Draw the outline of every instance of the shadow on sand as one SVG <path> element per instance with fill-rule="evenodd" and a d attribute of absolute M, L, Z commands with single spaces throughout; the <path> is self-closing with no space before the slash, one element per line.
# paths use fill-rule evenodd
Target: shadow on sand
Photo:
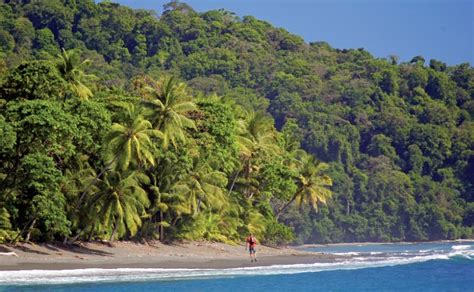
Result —
<path fill-rule="evenodd" d="M 98 249 L 90 248 L 85 245 L 81 243 L 63 244 L 57 243 L 59 244 L 39 244 L 35 246 L 24 244 L 15 245 L 9 246 L 0 246 L 0 252 L 9 252 L 15 249 L 27 253 L 32 253 L 44 255 L 48 255 L 52 254 L 42 250 L 46 249 L 54 253 L 69 252 L 78 254 L 87 255 L 107 256 L 111 256 L 114 254 Z M 112 245 L 103 243 L 109 247 L 113 247 Z"/>
<path fill-rule="evenodd" d="M 88 247 L 84 244 L 80 243 L 74 243 L 70 244 L 62 244 L 52 245 L 48 244 L 44 245 L 46 248 L 53 249 L 56 251 L 61 251 L 59 250 L 75 253 L 87 255 L 109 256 L 111 256 L 114 254 L 99 249 L 95 249 Z"/>

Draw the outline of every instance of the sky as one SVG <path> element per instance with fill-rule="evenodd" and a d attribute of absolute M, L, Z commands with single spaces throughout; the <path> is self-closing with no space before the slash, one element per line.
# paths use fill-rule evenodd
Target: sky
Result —
<path fill-rule="evenodd" d="M 454 65 L 467 62 L 474 66 L 474 0 L 220 0 L 183 0 L 189 5 L 199 12 L 223 8 L 235 13 L 239 16 L 251 15 L 268 22 L 277 27 L 282 27 L 294 34 L 301 36 L 308 42 L 324 41 L 338 49 L 364 48 L 376 57 L 384 58 L 394 54 L 402 61 L 409 61 L 415 56 L 422 55 L 426 60 L 435 59 Z M 163 5 L 170 0 L 113 0 L 116 2 L 130 7 L 154 10 L 161 15 Z"/>

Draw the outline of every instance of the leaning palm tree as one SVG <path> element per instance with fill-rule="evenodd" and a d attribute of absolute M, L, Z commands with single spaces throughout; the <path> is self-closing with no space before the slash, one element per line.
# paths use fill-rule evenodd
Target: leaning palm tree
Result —
<path fill-rule="evenodd" d="M 87 206 L 90 213 L 96 214 L 96 219 L 106 228 L 112 227 L 112 232 L 109 240 L 113 241 L 116 235 L 123 236 L 128 231 L 130 236 L 134 236 L 142 222 L 141 219 L 150 203 L 146 191 L 140 186 L 149 182 L 147 175 L 136 172 L 131 172 L 123 175 L 119 172 L 112 171 L 106 173 L 97 185 L 97 191 L 94 192 Z"/>
<path fill-rule="evenodd" d="M 122 124 L 118 123 L 114 123 L 111 128 L 105 139 L 106 151 L 106 160 L 108 164 L 120 170 L 124 170 L 128 169 L 130 165 L 139 166 L 155 165 L 154 155 L 155 147 L 152 138 L 163 138 L 163 134 L 159 131 L 152 128 L 152 124 L 142 116 L 139 110 L 134 105 L 130 104 L 126 108 L 124 121 Z"/>
<path fill-rule="evenodd" d="M 151 80 L 145 80 L 146 85 L 141 88 L 144 105 L 150 110 L 147 116 L 153 123 L 154 128 L 160 130 L 163 134 L 162 147 L 166 149 L 172 144 L 176 148 L 178 142 L 186 142 L 185 129 L 196 129 L 194 121 L 185 115 L 198 109 L 196 104 L 190 100 L 190 97 L 187 93 L 184 83 L 175 83 L 173 76 L 158 82 Z"/>
<path fill-rule="evenodd" d="M 69 85 L 74 93 L 81 99 L 86 100 L 94 95 L 91 90 L 85 83 L 91 80 L 96 78 L 95 75 L 90 74 L 86 74 L 82 69 L 91 62 L 87 59 L 81 62 L 78 56 L 74 50 L 67 50 L 62 49 L 61 54 L 58 55 L 60 61 L 57 63 L 57 67 L 62 77 Z"/>
<path fill-rule="evenodd" d="M 328 164 L 320 162 L 316 162 L 312 155 L 305 154 L 301 158 L 301 166 L 297 180 L 298 189 L 288 202 L 283 207 L 278 210 L 276 217 L 278 218 L 282 213 L 291 203 L 296 202 L 298 206 L 305 204 L 312 206 L 316 211 L 319 203 L 326 204 L 327 199 L 331 198 L 332 192 L 328 187 L 332 186 L 332 178 L 322 173 L 329 168 Z"/>

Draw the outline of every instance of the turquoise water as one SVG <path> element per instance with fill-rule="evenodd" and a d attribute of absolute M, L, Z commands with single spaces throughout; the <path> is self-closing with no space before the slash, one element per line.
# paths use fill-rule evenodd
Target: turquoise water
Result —
<path fill-rule="evenodd" d="M 332 246 L 309 249 L 348 257 L 334 263 L 323 263 L 230 269 L 174 269 L 170 270 L 158 269 L 96 269 L 49 271 L 10 271 L 0 272 L 0 290 L 17 291 L 187 291 L 241 291 L 246 288 L 255 291 L 426 291 L 474 291 L 474 242 L 469 242 L 439 243 L 339 246 Z"/>

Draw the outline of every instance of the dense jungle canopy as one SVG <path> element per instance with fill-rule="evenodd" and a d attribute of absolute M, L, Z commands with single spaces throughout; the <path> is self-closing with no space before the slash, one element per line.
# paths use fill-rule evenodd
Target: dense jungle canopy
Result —
<path fill-rule="evenodd" d="M 449 66 L 439 60 L 427 60 L 417 55 L 409 62 L 400 63 L 396 56 L 377 59 L 364 49 L 336 49 L 324 42 L 307 43 L 300 37 L 251 16 L 238 17 L 230 11 L 218 10 L 199 13 L 184 3 L 176 1 L 168 4 L 159 12 L 133 9 L 106 1 L 98 4 L 90 0 L 2 0 L 0 6 L 0 242 L 115 239 L 206 240 L 229 242 L 242 240 L 249 231 L 267 244 L 357 241 L 417 241 L 474 237 L 474 71 L 469 63 Z"/>

